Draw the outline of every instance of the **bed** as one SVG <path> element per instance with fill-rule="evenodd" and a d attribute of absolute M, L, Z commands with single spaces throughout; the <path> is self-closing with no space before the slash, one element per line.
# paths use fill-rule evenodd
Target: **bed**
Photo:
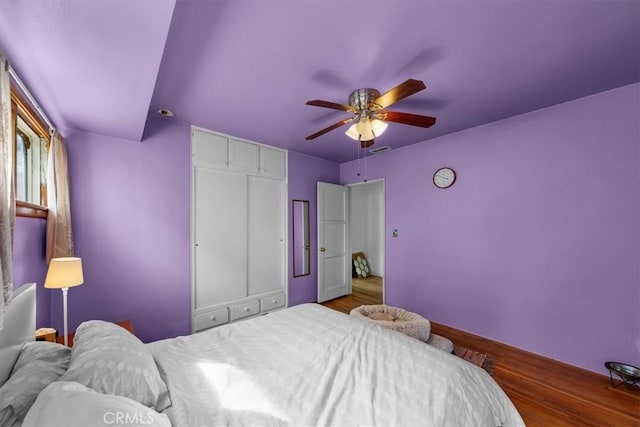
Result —
<path fill-rule="evenodd" d="M 523 421 L 505 394 L 484 370 L 405 335 L 328 309 L 316 304 L 304 304 L 259 317 L 226 325 L 191 335 L 144 344 L 124 329 L 103 321 L 84 322 L 77 330 L 73 349 L 62 348 L 57 343 L 24 343 L 8 379 L 0 388 L 0 425 L 33 426 L 45 425 L 84 426 L 92 425 L 227 426 L 240 425 L 265 426 L 523 426 Z M 3 391 L 25 364 L 22 359 L 57 353 L 46 357 L 57 363 L 55 371 L 30 391 L 32 400 L 21 419 L 3 420 Z"/>

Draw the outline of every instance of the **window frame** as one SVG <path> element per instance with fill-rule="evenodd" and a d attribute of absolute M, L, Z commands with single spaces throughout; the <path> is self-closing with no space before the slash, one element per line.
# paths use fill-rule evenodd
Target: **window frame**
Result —
<path fill-rule="evenodd" d="M 14 151 L 13 167 L 14 185 L 14 192 L 17 181 L 16 160 L 17 151 L 16 147 L 17 135 L 17 120 L 18 116 L 41 137 L 46 140 L 47 152 L 50 148 L 51 142 L 51 136 L 45 123 L 12 85 L 11 90 L 11 116 L 12 140 Z M 47 218 L 48 210 L 47 206 L 16 200 L 16 217 L 42 218 Z M 46 201 L 46 193 L 48 181 L 45 186 L 45 203 Z"/>

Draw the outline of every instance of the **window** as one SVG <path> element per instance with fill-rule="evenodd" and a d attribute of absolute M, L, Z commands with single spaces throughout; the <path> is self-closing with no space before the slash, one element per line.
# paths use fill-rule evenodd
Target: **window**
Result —
<path fill-rule="evenodd" d="M 12 126 L 15 144 L 15 159 L 14 164 L 16 199 L 16 216 L 46 217 L 47 195 L 47 185 L 46 180 L 48 151 L 50 143 L 50 136 L 44 123 L 18 93 L 12 89 L 11 93 L 13 126 Z"/>

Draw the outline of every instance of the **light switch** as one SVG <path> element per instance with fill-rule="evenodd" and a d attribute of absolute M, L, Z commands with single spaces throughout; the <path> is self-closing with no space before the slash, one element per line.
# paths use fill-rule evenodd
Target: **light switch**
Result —
<path fill-rule="evenodd" d="M 397 229 L 393 229 L 392 232 L 392 237 L 398 237 L 398 231 Z"/>

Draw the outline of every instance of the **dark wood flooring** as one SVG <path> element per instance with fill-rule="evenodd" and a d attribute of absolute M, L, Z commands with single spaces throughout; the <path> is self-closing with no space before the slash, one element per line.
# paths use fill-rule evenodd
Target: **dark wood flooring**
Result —
<path fill-rule="evenodd" d="M 348 314 L 352 309 L 361 305 L 375 305 L 383 303 L 382 277 L 370 276 L 369 277 L 360 279 L 356 278 L 352 278 L 352 286 L 353 294 L 325 302 L 322 304 L 337 311 L 343 312 Z"/>
<path fill-rule="evenodd" d="M 621 387 L 613 388 L 609 377 L 595 373 L 450 327 L 432 321 L 432 332 L 450 338 L 454 343 L 486 354 L 497 362 L 493 377 L 511 399 L 528 426 L 591 426 L 640 427 L 640 391 Z M 327 307 L 346 313 L 363 304 L 380 304 L 382 300 L 382 285 L 378 288 L 368 283 L 363 285 L 353 282 L 353 294 L 323 303 Z"/>

